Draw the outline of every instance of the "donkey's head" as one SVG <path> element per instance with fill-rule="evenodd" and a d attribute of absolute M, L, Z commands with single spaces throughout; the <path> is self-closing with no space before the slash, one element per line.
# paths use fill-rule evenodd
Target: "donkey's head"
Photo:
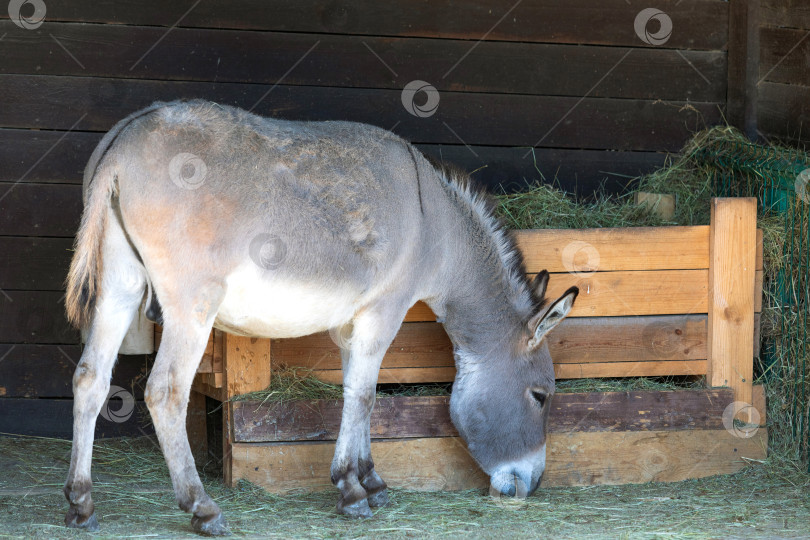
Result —
<path fill-rule="evenodd" d="M 545 469 L 547 427 L 551 400 L 555 390 L 554 370 L 546 339 L 548 333 L 569 314 L 579 290 L 573 286 L 552 303 L 540 303 L 540 307 L 528 318 L 519 316 L 519 327 L 508 329 L 484 356 L 459 350 L 458 372 L 451 398 L 451 416 L 460 434 L 466 441 L 470 452 L 491 479 L 490 493 L 512 496 L 526 497 L 537 489 Z M 543 299 L 548 281 L 548 272 L 542 271 L 531 284 L 536 298 Z"/>

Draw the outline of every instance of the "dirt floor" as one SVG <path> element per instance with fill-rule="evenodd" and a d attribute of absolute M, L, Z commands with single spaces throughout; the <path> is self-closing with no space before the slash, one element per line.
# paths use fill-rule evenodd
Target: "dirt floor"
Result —
<path fill-rule="evenodd" d="M 767 464 L 754 464 L 736 475 L 666 484 L 541 489 L 525 502 L 495 500 L 481 492 L 427 493 L 392 490 L 392 505 L 377 511 L 372 519 L 355 522 L 335 514 L 336 491 L 276 497 L 246 482 L 233 489 L 226 488 L 213 473 L 204 475 L 205 486 L 223 508 L 235 537 L 298 537 L 315 538 L 410 537 L 559 538 L 810 538 L 810 477 L 772 459 Z M 101 529 L 93 537 L 119 537 L 196 538 L 190 531 L 189 516 L 177 509 L 163 460 L 153 438 L 106 440 L 96 444 L 94 460 L 94 496 Z M 69 461 L 70 441 L 32 438 L 0 437 L 0 537 L 82 538 L 89 534 L 64 528 L 62 521 L 67 506 L 61 491 Z"/>

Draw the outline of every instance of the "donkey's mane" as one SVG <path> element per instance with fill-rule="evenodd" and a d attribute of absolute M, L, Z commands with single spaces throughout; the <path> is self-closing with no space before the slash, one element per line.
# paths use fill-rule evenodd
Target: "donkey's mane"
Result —
<path fill-rule="evenodd" d="M 496 205 L 493 197 L 486 192 L 483 187 L 475 183 L 466 172 L 457 167 L 427 158 L 437 171 L 439 176 L 461 204 L 471 210 L 470 214 L 492 240 L 492 247 L 502 264 L 504 272 L 503 276 L 512 295 L 511 300 L 519 311 L 532 314 L 543 302 L 543 298 L 536 298 L 526 274 L 524 258 L 517 247 L 512 234 L 495 214 Z"/>

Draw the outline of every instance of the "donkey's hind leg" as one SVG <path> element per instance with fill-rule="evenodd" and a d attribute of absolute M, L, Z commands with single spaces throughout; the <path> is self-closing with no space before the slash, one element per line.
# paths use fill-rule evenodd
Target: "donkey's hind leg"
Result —
<path fill-rule="evenodd" d="M 187 303 L 181 308 L 179 303 L 171 301 L 163 303 L 164 325 L 160 348 L 147 384 L 145 399 L 153 420 L 158 438 L 168 466 L 178 504 L 181 509 L 193 513 L 192 526 L 196 532 L 211 535 L 223 535 L 230 534 L 220 508 L 206 493 L 198 475 L 189 444 L 186 429 L 186 417 L 191 385 L 204 351 L 222 295 L 222 287 L 214 286 L 205 289 L 199 301 Z"/>
<path fill-rule="evenodd" d="M 63 492 L 71 505 L 64 521 L 67 526 L 94 530 L 98 528 L 91 493 L 91 465 L 94 434 L 97 417 L 107 397 L 113 367 L 122 341 L 141 302 L 145 285 L 145 278 L 136 261 L 126 261 L 126 257 L 122 255 L 116 259 L 108 258 L 100 296 L 96 302 L 96 307 L 89 330 L 87 342 L 73 377 L 73 445 L 69 472 Z"/>

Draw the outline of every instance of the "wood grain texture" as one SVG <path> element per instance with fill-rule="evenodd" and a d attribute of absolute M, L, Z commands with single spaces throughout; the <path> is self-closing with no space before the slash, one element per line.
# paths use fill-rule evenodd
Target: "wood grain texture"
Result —
<path fill-rule="evenodd" d="M 0 400 L 0 432 L 22 435 L 71 439 L 73 435 L 73 399 L 28 399 L 8 398 Z M 106 420 L 103 416 L 99 416 L 96 422 L 94 437 L 101 438 L 148 435 L 155 432 L 144 401 L 136 400 L 133 413 L 126 421 L 120 422 Z M 119 405 L 113 404 L 113 411 L 118 410 Z"/>
<path fill-rule="evenodd" d="M 466 144 L 476 144 L 531 147 L 541 143 L 545 147 L 648 151 L 678 151 L 694 129 L 720 122 L 722 118 L 717 102 L 663 101 L 604 98 L 442 92 L 440 114 L 421 119 L 408 113 L 402 105 L 400 90 L 277 85 L 273 90 L 272 99 L 261 99 L 268 88 L 257 84 L 160 81 L 106 78 L 102 83 L 91 77 L 12 75 L 0 75 L 0 92 L 17 107 L 0 109 L 0 125 L 11 128 L 77 129 L 84 131 L 105 131 L 128 114 L 157 100 L 166 101 L 183 98 L 202 98 L 253 110 L 257 114 L 293 120 L 352 120 L 380 126 L 416 143 L 438 143 L 459 144 L 455 132 L 463 135 Z M 566 122 L 557 124 L 566 115 Z"/>
<path fill-rule="evenodd" d="M 326 3 L 313 0 L 277 4 L 269 11 L 261 0 L 248 0 L 224 7 L 218 2 L 200 3 L 182 19 L 180 27 L 187 27 L 378 36 L 410 36 L 451 39 L 507 41 L 645 46 L 634 32 L 632 22 L 640 9 L 621 0 L 607 0 L 597 3 L 586 0 L 550 0 L 534 3 L 520 3 L 510 12 L 511 4 L 493 0 L 478 0 L 464 4 L 464 16 L 459 16 L 458 5 L 402 0 L 380 3 L 373 0 L 342 0 Z M 48 24 L 58 21 L 106 23 L 168 27 L 176 23 L 189 8 L 183 4 L 168 4 L 155 0 L 102 0 L 90 4 L 78 2 L 48 5 Z M 724 50 L 727 42 L 727 3 L 716 0 L 663 0 L 656 5 L 671 17 L 674 28 L 685 29 L 672 35 L 664 47 L 712 50 Z M 5 9 L 0 15 L 0 19 L 8 18 Z"/>
<path fill-rule="evenodd" d="M 707 381 L 712 386 L 727 386 L 733 388 L 736 400 L 751 403 L 753 376 L 753 343 L 751 338 L 754 334 L 756 223 L 757 202 L 755 198 L 720 198 L 712 200 L 711 215 L 711 259 L 708 325 L 708 346 Z"/>
<path fill-rule="evenodd" d="M 418 149 L 439 161 L 454 164 L 471 173 L 473 180 L 491 190 L 502 189 L 509 191 L 524 189 L 534 182 L 556 178 L 561 188 L 569 192 L 587 196 L 602 185 L 609 193 L 618 193 L 626 188 L 627 178 L 649 173 L 664 165 L 665 154 L 654 152 L 584 150 L 576 149 L 536 148 L 527 158 L 525 148 L 452 144 L 418 144 Z M 0 170 L 0 182 L 72 183 L 81 184 L 83 170 L 94 148 L 102 137 L 100 133 L 84 132 L 42 131 L 19 129 L 0 129 L 0 163 L 5 164 Z"/>
<path fill-rule="evenodd" d="M 810 87 L 804 86 L 769 82 L 765 81 L 759 85 L 759 100 L 758 107 L 759 127 L 767 136 L 775 136 L 787 141 L 804 143 L 810 140 L 810 95 Z"/>
<path fill-rule="evenodd" d="M 22 183 L 18 184 L 1 183 L 0 188 L 0 230 L 6 236 L 55 237 L 72 238 L 77 231 L 82 210 L 82 200 L 81 187 L 76 185 Z"/>
<path fill-rule="evenodd" d="M 70 325 L 65 317 L 63 292 L 57 291 L 16 291 L 10 290 L 0 295 L 0 343 L 59 344 L 76 345 L 80 343 L 79 332 Z"/>
<path fill-rule="evenodd" d="M 0 253 L 4 254 L 0 259 L 0 289 L 7 290 L 17 289 L 63 291 L 66 277 L 72 255 L 73 240 L 69 238 L 4 237 L 0 237 Z"/>
<path fill-rule="evenodd" d="M 760 77 L 767 81 L 797 85 L 810 86 L 810 74 L 807 67 L 810 63 L 810 30 L 786 28 L 779 28 L 763 27 L 761 31 L 760 66 Z"/>
<path fill-rule="evenodd" d="M 733 390 L 725 389 L 620 392 L 598 393 L 557 393 L 551 402 L 548 432 L 555 433 L 582 431 L 662 431 L 696 429 L 723 429 L 723 411 L 734 399 Z M 238 401 L 233 403 L 233 419 L 234 441 L 240 443 L 314 441 L 336 440 L 341 420 L 343 400 L 304 400 L 269 404 L 256 401 Z M 418 397 L 395 396 L 377 398 L 371 417 L 371 439 L 417 438 L 458 436 L 449 416 L 449 396 Z M 764 411 L 764 403 L 754 399 L 754 407 Z M 763 415 L 759 425 L 766 425 Z M 757 388 L 761 400 L 762 387 Z"/>
<path fill-rule="evenodd" d="M 555 273 L 566 272 L 580 272 L 646 270 L 687 270 L 706 269 L 709 265 L 709 226 L 668 227 L 648 227 L 581 229 L 548 229 L 518 230 L 514 232 L 515 241 L 524 257 L 527 272 L 536 273 L 545 270 Z"/>
<path fill-rule="evenodd" d="M 93 25 L 64 23 L 51 24 L 47 32 L 18 32 L 13 21 L 0 21 L 0 34 L 5 34 L 6 60 L 0 68 L 1 73 L 25 73 L 35 62 L 38 74 L 204 81 L 320 86 L 400 89 L 415 77 L 432 82 L 439 91 L 653 99 L 691 100 L 701 102 L 721 102 L 725 97 L 726 54 L 721 51 L 675 51 L 657 48 L 635 48 L 626 56 L 629 49 L 616 47 L 483 41 L 471 51 L 469 41 L 270 32 L 236 32 L 227 30 L 176 28 L 169 34 L 161 27 Z M 139 63 L 143 50 L 131 43 L 159 43 L 160 52 Z M 81 66 L 56 53 L 54 38 L 68 47 L 74 57 L 84 59 Z M 559 65 L 571 66 L 568 77 L 559 77 Z M 611 76 L 596 84 L 608 66 L 614 66 Z M 443 77 L 461 56 L 465 62 L 458 64 L 449 76 Z M 304 52 L 317 44 L 303 59 Z M 386 69 L 380 58 L 394 71 Z"/>
<path fill-rule="evenodd" d="M 22 397 L 27 398 L 73 398 L 72 379 L 81 355 L 81 348 L 77 345 L 19 344 L 0 344 L 0 398 Z M 111 384 L 119 386 L 132 392 L 136 399 L 142 400 L 147 378 L 153 359 L 152 355 L 119 355 L 112 375 Z"/>
<path fill-rule="evenodd" d="M 757 140 L 757 82 L 759 78 L 760 43 L 759 32 L 759 0 L 730 0 L 728 18 L 729 31 L 727 84 L 728 92 L 726 103 L 726 111 L 729 123 L 743 131 L 752 140 Z"/>
<path fill-rule="evenodd" d="M 617 317 L 574 318 L 564 320 L 548 337 L 549 350 L 556 364 L 668 360 L 701 360 L 706 358 L 707 315 L 686 315 L 681 316 Z M 410 367 L 453 366 L 452 345 L 440 323 L 404 323 L 387 352 L 382 365 L 383 369 Z M 298 366 L 313 369 L 341 369 L 339 349 L 326 332 L 298 338 L 273 340 L 272 357 L 275 366 Z"/>
<path fill-rule="evenodd" d="M 810 5 L 804 0 L 765 0 L 761 2 L 761 21 L 763 25 L 806 29 L 810 29 Z"/>
<path fill-rule="evenodd" d="M 748 465 L 747 459 L 761 460 L 766 457 L 767 429 L 761 428 L 749 439 L 738 438 L 723 430 L 650 431 L 646 432 L 582 432 L 549 434 L 547 467 L 541 487 L 658 482 L 673 482 L 738 471 Z M 428 491 L 484 488 L 488 487 L 488 478 L 477 466 L 460 437 L 373 441 L 372 448 L 376 469 L 390 487 Z M 334 442 L 307 442 L 303 443 L 233 444 L 233 473 L 230 486 L 241 477 L 260 485 L 270 492 L 279 493 L 333 489 L 329 477 L 329 469 L 334 449 Z"/>
<path fill-rule="evenodd" d="M 224 338 L 223 350 L 224 356 L 228 360 L 224 363 L 223 378 L 226 399 L 233 396 L 265 389 L 271 384 L 271 351 L 270 340 L 240 336 L 229 334 L 223 334 Z"/>

